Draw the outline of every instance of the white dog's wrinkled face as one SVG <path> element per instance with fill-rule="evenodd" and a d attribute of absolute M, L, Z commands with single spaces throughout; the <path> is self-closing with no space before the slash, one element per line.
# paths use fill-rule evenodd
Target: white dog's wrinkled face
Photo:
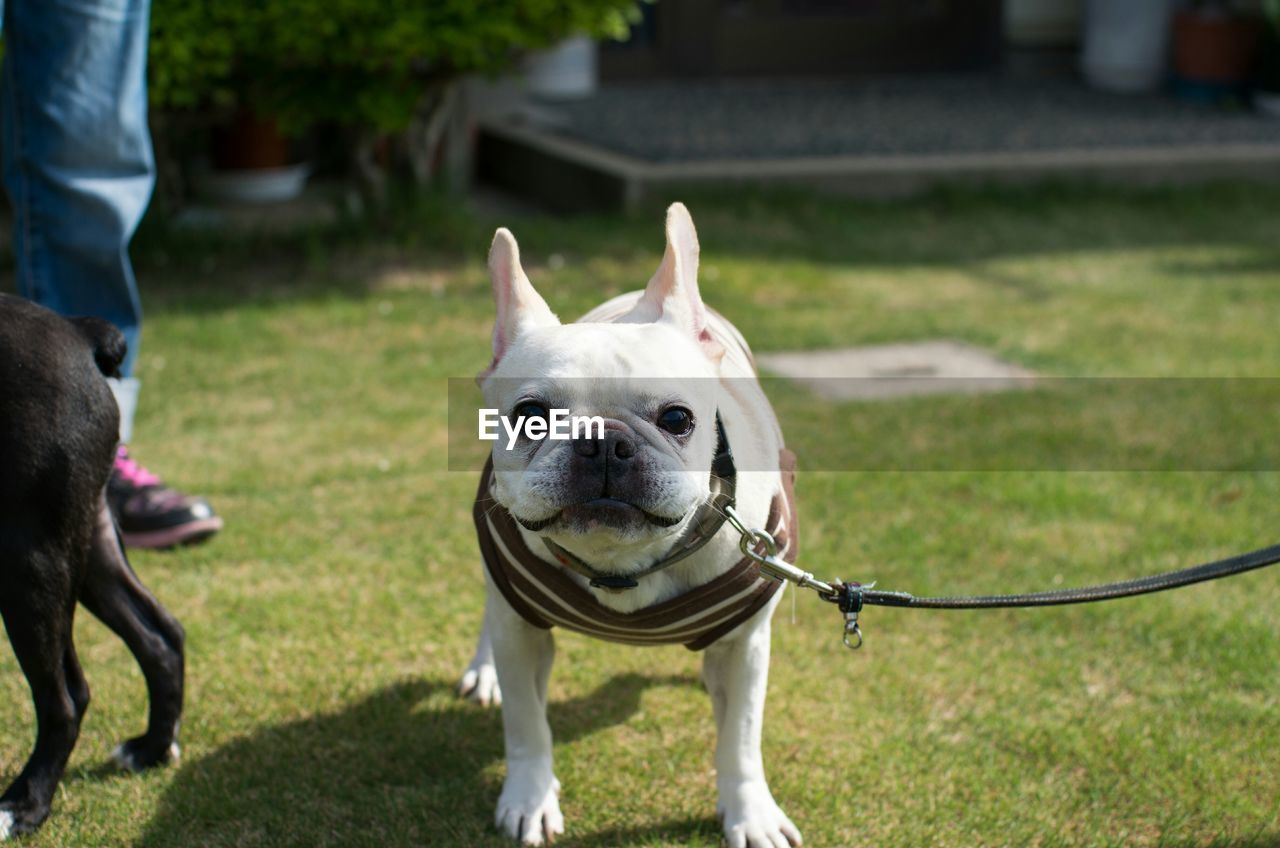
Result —
<path fill-rule="evenodd" d="M 504 442 L 495 445 L 496 497 L 524 526 L 550 536 L 606 534 L 621 542 L 645 542 L 677 533 L 709 493 L 709 471 L 716 445 L 714 374 L 697 346 L 666 325 L 577 324 L 536 329 L 523 336 L 484 384 L 486 404 L 510 417 L 545 417 L 551 409 L 567 410 L 570 416 L 597 416 L 603 420 L 604 439 L 536 440 L 522 435 L 509 450 Z"/>
<path fill-rule="evenodd" d="M 547 417 L 551 410 L 565 410 L 569 416 L 597 416 L 603 420 L 603 438 L 535 439 L 521 434 L 509 448 L 506 439 L 494 443 L 495 497 L 522 525 L 570 548 L 597 550 L 655 545 L 668 537 L 673 543 L 710 493 L 710 468 L 717 444 L 716 421 L 719 349 L 706 329 L 706 315 L 696 291 L 697 242 L 686 213 L 684 220 L 668 221 L 668 247 L 664 260 L 645 292 L 619 323 L 560 324 L 520 270 L 516 243 L 505 230 L 498 230 L 489 260 L 499 315 L 494 330 L 494 365 L 480 378 L 486 405 L 512 420 Z"/>

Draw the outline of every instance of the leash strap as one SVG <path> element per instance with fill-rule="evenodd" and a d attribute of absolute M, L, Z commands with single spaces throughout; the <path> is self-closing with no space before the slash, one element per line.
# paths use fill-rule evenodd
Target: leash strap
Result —
<path fill-rule="evenodd" d="M 741 534 L 741 550 L 758 562 L 763 573 L 778 580 L 795 583 L 798 587 L 814 589 L 822 599 L 836 604 L 844 615 L 844 645 L 855 649 L 861 647 L 863 640 L 858 618 L 865 605 L 926 609 L 963 609 L 1024 608 L 1096 602 L 1163 591 L 1243 573 L 1280 562 L 1280 544 L 1187 568 L 1134 579 L 1091 586 L 1022 594 L 940 597 L 918 597 L 909 593 L 878 590 L 871 584 L 837 580 L 827 583 L 774 556 L 776 546 L 766 532 L 745 526 L 731 507 L 727 510 L 730 525 Z M 756 551 L 756 546 L 763 546 L 763 552 Z"/>
<path fill-rule="evenodd" d="M 1280 544 L 1188 568 L 1134 579 L 1091 586 L 1023 594 L 947 597 L 918 597 L 905 593 L 880 591 L 851 584 L 842 584 L 860 593 L 862 604 L 901 607 L 939 609 L 979 609 L 1048 606 L 1095 602 L 1158 592 L 1243 573 L 1280 562 Z"/>

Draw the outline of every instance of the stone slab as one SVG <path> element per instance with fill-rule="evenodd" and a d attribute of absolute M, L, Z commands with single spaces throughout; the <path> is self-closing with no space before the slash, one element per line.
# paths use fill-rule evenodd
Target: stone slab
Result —
<path fill-rule="evenodd" d="M 981 394 L 1029 389 L 1036 381 L 1032 371 L 1000 359 L 985 350 L 960 342 L 948 340 L 930 340 L 919 342 L 809 351 L 762 353 L 755 357 L 764 372 L 789 378 L 808 387 L 818 395 L 835 400 L 873 400 L 938 394 Z"/>

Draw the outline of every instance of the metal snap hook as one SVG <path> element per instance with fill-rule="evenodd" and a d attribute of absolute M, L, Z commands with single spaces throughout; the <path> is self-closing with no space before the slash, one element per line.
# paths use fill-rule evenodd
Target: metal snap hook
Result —
<path fill-rule="evenodd" d="M 843 637 L 843 643 L 848 649 L 855 650 L 862 648 L 864 642 L 861 630 L 855 617 L 855 619 L 846 622 Z M 850 636 L 856 637 L 856 642 L 851 642 Z"/>
<path fill-rule="evenodd" d="M 769 532 L 759 529 L 752 529 L 742 536 L 739 545 L 742 552 L 758 561 L 761 557 L 753 551 L 756 544 L 763 544 L 765 551 L 765 556 L 770 557 L 776 556 L 778 552 L 778 546 L 776 541 Z"/>

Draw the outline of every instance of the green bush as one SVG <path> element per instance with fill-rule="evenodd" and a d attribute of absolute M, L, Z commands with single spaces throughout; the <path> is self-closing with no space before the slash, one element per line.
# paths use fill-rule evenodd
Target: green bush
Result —
<path fill-rule="evenodd" d="M 523 51 L 547 46 L 579 32 L 596 37 L 623 37 L 637 0 L 324 0 L 153 0 L 150 69 L 152 102 L 161 108 L 180 109 L 244 107 L 276 118 L 284 128 L 297 130 L 321 121 L 389 130 L 404 128 L 425 88 L 467 72 L 497 72 L 509 66 Z"/>

